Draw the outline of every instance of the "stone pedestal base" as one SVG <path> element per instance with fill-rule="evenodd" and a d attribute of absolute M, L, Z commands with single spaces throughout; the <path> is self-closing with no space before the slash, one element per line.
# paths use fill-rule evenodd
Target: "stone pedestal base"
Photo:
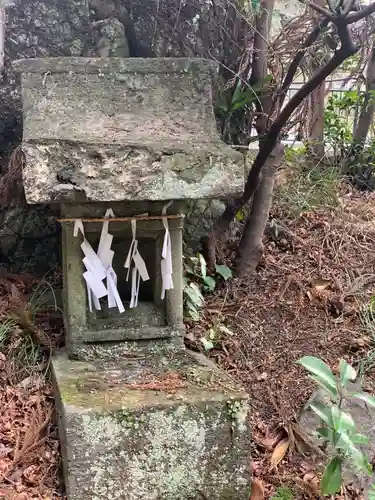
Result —
<path fill-rule="evenodd" d="M 248 500 L 250 487 L 250 432 L 248 427 L 246 394 L 237 388 L 229 378 L 207 360 L 187 351 L 180 352 L 130 354 L 119 361 L 71 361 L 64 353 L 52 359 L 60 418 L 60 435 L 62 446 L 68 500 L 204 500 Z"/>

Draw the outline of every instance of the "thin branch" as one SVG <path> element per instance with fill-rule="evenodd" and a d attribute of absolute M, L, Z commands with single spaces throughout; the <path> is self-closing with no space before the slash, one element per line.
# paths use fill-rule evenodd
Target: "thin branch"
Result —
<path fill-rule="evenodd" d="M 290 117 L 297 108 L 308 95 L 315 89 L 332 73 L 351 55 L 353 55 L 358 49 L 351 41 L 346 25 L 339 25 L 338 33 L 342 42 L 341 48 L 337 51 L 327 64 L 320 69 L 310 80 L 306 82 L 288 102 L 282 110 L 276 120 L 271 126 L 267 134 L 262 142 L 247 179 L 243 196 L 229 204 L 219 220 L 218 224 L 227 220 L 232 220 L 239 209 L 253 196 L 259 185 L 261 171 L 265 162 L 277 143 L 280 133 Z"/>
<path fill-rule="evenodd" d="M 349 0 L 347 4 L 344 9 L 343 13 L 344 15 L 348 15 L 352 9 L 353 6 L 356 1 L 357 0 Z"/>
<path fill-rule="evenodd" d="M 346 24 L 351 24 L 356 22 L 366 17 L 367 17 L 375 12 L 375 2 L 373 3 L 372 3 L 366 7 L 354 13 L 347 16 L 345 20 Z"/>
<path fill-rule="evenodd" d="M 329 19 L 331 22 L 335 22 L 335 17 L 330 11 L 319 5 L 315 4 L 315 3 L 310 1 L 306 2 L 302 0 L 299 0 L 300 2 L 321 14 L 325 17 Z"/>
<path fill-rule="evenodd" d="M 307 49 L 316 41 L 323 29 L 327 27 L 330 21 L 327 17 L 321 23 L 317 24 L 308 37 L 303 45 L 303 47 L 298 51 L 290 65 L 287 73 L 281 87 L 280 96 L 279 106 L 281 107 L 283 104 L 288 90 L 294 78 L 298 68 L 305 54 Z"/>

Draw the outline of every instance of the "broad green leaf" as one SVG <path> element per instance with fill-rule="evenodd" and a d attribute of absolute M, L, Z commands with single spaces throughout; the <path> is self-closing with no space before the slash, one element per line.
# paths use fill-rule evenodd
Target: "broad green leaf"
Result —
<path fill-rule="evenodd" d="M 207 265 L 205 260 L 202 254 L 199 253 L 198 256 L 200 264 L 202 277 L 203 277 L 203 280 L 205 280 L 207 275 Z"/>
<path fill-rule="evenodd" d="M 343 359 L 341 359 L 339 364 L 340 378 L 342 384 L 345 388 L 349 381 L 353 381 L 355 380 L 357 375 L 356 370 Z"/>
<path fill-rule="evenodd" d="M 325 495 L 334 494 L 340 491 L 341 486 L 342 482 L 342 463 L 340 457 L 334 457 L 329 463 L 323 475 L 320 486 L 323 494 Z"/>
<path fill-rule="evenodd" d="M 336 401 L 338 393 L 336 387 L 331 387 L 326 381 L 322 379 L 317 376 L 311 375 L 308 376 L 316 383 L 329 393 L 330 396 L 333 401 Z"/>
<path fill-rule="evenodd" d="M 237 213 L 235 217 L 236 220 L 240 222 L 244 220 L 245 218 L 245 213 L 241 208 Z"/>
<path fill-rule="evenodd" d="M 209 291 L 213 291 L 214 290 L 216 286 L 216 283 L 213 277 L 208 276 L 204 279 L 204 283 L 207 288 Z"/>
<path fill-rule="evenodd" d="M 332 388 L 336 388 L 336 379 L 328 365 L 325 362 L 318 358 L 313 356 L 305 356 L 298 360 L 297 362 L 314 375 L 318 377 Z"/>
<path fill-rule="evenodd" d="M 193 269 L 192 270 L 191 266 L 185 264 L 184 268 L 186 273 L 188 273 L 194 275 L 195 273 Z"/>
<path fill-rule="evenodd" d="M 332 420 L 334 429 L 338 432 L 349 431 L 355 431 L 355 424 L 350 414 L 341 411 L 338 407 L 334 405 L 331 409 Z"/>
<path fill-rule="evenodd" d="M 238 101 L 242 96 L 242 83 L 240 79 L 238 81 L 235 89 L 232 96 L 232 105 Z"/>
<path fill-rule="evenodd" d="M 369 438 L 366 436 L 362 434 L 356 434 L 351 437 L 353 444 L 358 445 L 365 445 L 369 443 Z"/>
<path fill-rule="evenodd" d="M 347 455 L 352 464 L 354 465 L 357 470 L 368 475 L 372 475 L 372 467 L 368 459 L 368 457 L 364 453 L 353 446 L 348 450 Z"/>
<path fill-rule="evenodd" d="M 231 278 L 232 278 L 232 272 L 230 268 L 225 265 L 215 265 L 215 269 L 217 274 L 218 274 L 226 281 Z"/>
<path fill-rule="evenodd" d="M 195 307 L 189 302 L 187 303 L 188 309 L 188 314 L 193 321 L 199 321 L 200 317 L 199 313 Z"/>
<path fill-rule="evenodd" d="M 358 452 L 350 436 L 345 431 L 341 431 L 343 432 L 337 433 L 338 438 L 335 445 L 337 449 L 342 450 L 346 453 L 354 454 Z"/>
<path fill-rule="evenodd" d="M 357 393 L 352 396 L 362 400 L 367 404 L 370 406 L 375 407 L 375 397 L 367 393 Z"/>
<path fill-rule="evenodd" d="M 210 350 L 214 348 L 214 346 L 213 342 L 206 339 L 207 338 L 202 337 L 201 340 L 202 343 L 204 348 L 206 351 Z"/>
<path fill-rule="evenodd" d="M 332 441 L 332 430 L 327 427 L 320 427 L 316 429 L 317 434 L 321 437 L 327 440 Z"/>
<path fill-rule="evenodd" d="M 203 297 L 201 293 L 200 288 L 196 283 L 192 282 L 190 284 L 190 288 L 194 290 L 197 295 L 203 299 Z"/>
<path fill-rule="evenodd" d="M 204 299 L 200 291 L 198 286 L 194 283 L 190 283 L 189 285 L 185 287 L 184 291 L 185 293 L 189 298 L 195 306 L 202 307 L 204 303 Z"/>
<path fill-rule="evenodd" d="M 310 403 L 309 405 L 313 411 L 317 414 L 322 421 L 330 427 L 333 427 L 333 423 L 332 418 L 331 409 L 325 405 L 321 403 Z"/>
<path fill-rule="evenodd" d="M 336 448 L 343 450 L 346 456 L 352 463 L 356 469 L 370 476 L 372 472 L 372 467 L 366 455 L 354 445 L 353 439 L 344 432 L 339 435 L 339 438 L 336 444 Z M 358 440 L 363 440 L 364 436 L 360 435 L 362 437 Z"/>

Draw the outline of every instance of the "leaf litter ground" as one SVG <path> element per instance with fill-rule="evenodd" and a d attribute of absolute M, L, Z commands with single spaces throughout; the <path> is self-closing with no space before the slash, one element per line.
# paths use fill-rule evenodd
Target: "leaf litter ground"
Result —
<path fill-rule="evenodd" d="M 303 356 L 312 355 L 323 358 L 335 371 L 342 356 L 364 372 L 364 389 L 375 392 L 375 329 L 372 337 L 371 320 L 366 313 L 374 293 L 375 275 L 375 195 L 356 192 L 346 186 L 341 186 L 336 208 L 301 213 L 297 217 L 285 215 L 285 207 L 276 200 L 272 213 L 272 222 L 267 232 L 264 257 L 254 278 L 250 281 L 235 280 L 218 290 L 215 295 L 207 298 L 206 306 L 199 324 L 191 323 L 187 337 L 190 347 L 199 348 L 200 339 L 215 325 L 224 324 L 233 334 L 220 337 L 210 354 L 220 365 L 245 386 L 250 395 L 251 417 L 253 436 L 253 472 L 256 484 L 263 492 L 254 494 L 255 498 L 272 498 L 277 488 L 288 485 L 294 490 L 293 498 L 319 498 L 317 491 L 319 480 L 314 462 L 322 462 L 320 454 L 297 424 L 299 413 L 310 397 L 314 389 L 313 383 L 296 361 Z M 339 498 L 362 498 L 361 493 L 348 487 Z M 224 251 L 223 259 L 231 266 L 234 256 L 230 248 Z"/>
<path fill-rule="evenodd" d="M 302 449 L 291 446 L 291 436 L 299 443 L 297 422 L 299 413 L 313 391 L 313 385 L 295 361 L 305 354 L 320 356 L 335 370 L 341 357 L 364 369 L 366 390 L 375 390 L 375 350 L 370 321 L 364 326 L 361 311 L 370 304 L 375 282 L 375 225 L 375 196 L 341 188 L 339 206 L 333 209 L 304 212 L 297 217 L 286 215 L 285 205 L 276 201 L 272 214 L 273 223 L 268 230 L 265 255 L 253 280 L 244 283 L 239 279 L 219 288 L 213 296 L 208 297 L 200 322 L 188 324 L 187 343 L 190 348 L 201 349 L 201 340 L 214 325 L 225 325 L 230 333 L 217 339 L 211 356 L 235 378 L 244 384 L 250 396 L 253 437 L 253 500 L 272 497 L 279 485 L 293 487 L 293 498 L 318 498 L 316 491 L 318 480 L 310 448 L 304 457 Z M 26 333 L 17 325 L 0 355 L 0 498 L 26 500 L 63 498 L 60 470 L 60 457 L 51 386 L 48 376 L 48 352 L 30 357 L 30 352 L 20 354 L 19 347 Z M 25 306 L 33 277 L 0 276 L 0 315 L 3 320 L 9 313 Z M 35 318 L 38 329 L 48 334 L 53 348 L 62 343 L 62 326 L 59 314 L 40 311 Z M 225 250 L 223 260 L 228 264 L 232 264 L 236 237 Z M 360 492 L 349 488 L 339 498 L 361 499 Z"/>
<path fill-rule="evenodd" d="M 62 343 L 62 326 L 60 314 L 53 309 L 44 305 L 34 312 L 32 327 L 29 315 L 30 304 L 27 298 L 33 295 L 32 290 L 36 286 L 35 279 L 29 276 L 20 277 L 2 273 L 0 277 L 0 322 L 9 326 L 5 329 L 0 330 L 1 351 L 0 358 L 0 499 L 13 500 L 52 500 L 63 497 L 60 476 L 60 451 L 55 419 L 54 403 L 51 384 L 48 377 L 49 350 L 36 348 L 28 328 L 47 334 L 54 348 Z"/>

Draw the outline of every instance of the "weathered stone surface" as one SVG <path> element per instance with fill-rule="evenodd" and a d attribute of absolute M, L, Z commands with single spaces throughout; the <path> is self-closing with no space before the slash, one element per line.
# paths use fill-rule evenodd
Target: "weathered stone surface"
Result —
<path fill-rule="evenodd" d="M 20 89 L 19 84 L 11 64 L 14 60 L 23 58 L 55 56 L 81 56 L 90 40 L 89 17 L 89 8 L 87 0 L 24 0 L 8 2 L 6 9 L 5 38 L 5 66 L 0 84 L 0 154 L 8 149 L 10 145 L 20 140 L 22 136 L 22 129 Z"/>
<path fill-rule="evenodd" d="M 150 146 L 138 144 L 120 146 L 92 145 L 77 143 L 39 141 L 35 144 L 24 142 L 22 147 L 27 165 L 24 174 L 24 185 L 28 203 L 69 202 L 85 201 L 94 202 L 133 200 L 157 200 L 235 197 L 243 192 L 244 180 L 244 169 L 242 156 L 226 148 L 220 148 L 214 145 L 206 146 L 195 144 L 191 147 L 165 146 Z"/>
<path fill-rule="evenodd" d="M 148 340 L 124 341 L 118 342 L 107 342 L 79 344 L 74 344 L 70 346 L 69 353 L 69 358 L 73 360 L 94 362 L 99 359 L 102 361 L 122 361 L 127 358 L 132 357 L 155 355 L 174 353 L 184 351 L 185 348 L 182 336 L 174 336 L 169 338 L 159 339 L 155 339 L 151 342 Z"/>
<path fill-rule="evenodd" d="M 34 207 L 27 210 L 23 207 L 14 207 L 10 206 L 2 209 L 0 215 L 0 262 L 2 266 L 14 273 L 25 273 L 37 271 L 41 276 L 57 266 L 59 259 L 60 250 L 59 231 L 58 225 L 53 211 L 44 207 Z"/>
<path fill-rule="evenodd" d="M 89 41 L 90 32 L 88 28 L 89 8 L 86 0 L 5 0 L 6 10 L 5 35 L 5 67 L 0 69 L 0 176 L 5 174 L 9 158 L 12 151 L 22 138 L 22 120 L 20 86 L 11 63 L 14 59 L 34 57 L 83 55 L 84 47 Z M 34 272 L 43 275 L 58 264 L 60 251 L 59 226 L 53 217 L 55 213 L 49 207 L 28 207 L 22 204 L 18 206 L 5 206 L 0 199 L 0 237 L 1 241 L 0 256 L 0 264 L 12 272 Z M 14 217 L 17 212 L 17 223 L 10 222 Z"/>
<path fill-rule="evenodd" d="M 62 448 L 65 459 L 66 486 L 69 500 L 194 500 L 201 497 L 217 500 L 248 500 L 250 477 L 250 435 L 247 420 L 247 397 L 219 370 L 186 352 L 167 356 L 143 356 L 112 364 L 108 362 L 69 362 L 63 355 L 54 359 L 53 366 L 60 397 L 62 419 L 61 424 Z M 159 385 L 163 389 L 151 390 Z"/>
<path fill-rule="evenodd" d="M 127 6 L 129 17 L 128 38 L 136 40 L 136 55 L 142 57 L 198 57 L 212 58 L 219 61 L 224 65 L 233 69 L 242 55 L 242 44 L 248 34 L 248 26 L 241 14 L 241 3 L 236 1 L 228 3 L 224 0 L 191 0 L 183 2 L 179 0 L 164 0 L 160 2 L 156 0 L 122 0 L 121 4 Z"/>
<path fill-rule="evenodd" d="M 24 174 L 26 198 L 29 203 L 40 203 L 48 201 L 91 201 L 156 200 L 231 197 L 242 194 L 244 185 L 244 157 L 220 141 L 213 112 L 211 90 L 211 79 L 217 65 L 207 60 L 173 59 L 120 59 L 59 58 L 16 61 L 15 65 L 22 74 L 22 91 L 24 107 L 24 136 L 23 149 L 26 159 Z"/>
<path fill-rule="evenodd" d="M 201 238 L 206 235 L 220 215 L 224 212 L 225 207 L 225 203 L 219 200 L 194 200 L 189 203 L 185 225 L 184 239 L 193 247 L 199 245 Z"/>
<path fill-rule="evenodd" d="M 196 0 L 185 2 L 178 0 L 148 0 L 66 0 L 7 0 L 5 32 L 5 76 L 0 85 L 0 147 L 8 147 L 9 143 L 19 140 L 21 136 L 21 111 L 19 87 L 11 66 L 12 61 L 23 58 L 95 55 L 94 46 L 99 45 L 104 37 L 111 38 L 115 45 L 119 43 L 119 31 L 124 27 L 131 57 L 200 57 L 213 58 L 236 71 L 239 57 L 243 55 L 240 42 L 244 38 L 246 25 L 238 10 L 223 0 Z M 112 42 L 108 55 L 113 55 L 114 46 Z M 126 51 L 115 55 L 127 55 Z"/>
<path fill-rule="evenodd" d="M 194 0 L 187 2 L 176 0 L 88 0 L 2 0 L 6 7 L 5 40 L 5 66 L 0 72 L 0 175 L 4 172 L 12 149 L 19 143 L 22 137 L 22 120 L 20 87 L 12 66 L 12 61 L 23 58 L 70 56 L 90 56 L 99 55 L 101 49 L 109 55 L 127 55 L 126 41 L 130 57 L 150 57 L 161 56 L 214 58 L 220 63 L 222 72 L 227 67 L 237 71 L 239 57 L 241 56 L 246 24 L 238 11 L 224 0 Z M 39 259 L 33 262 L 27 252 L 18 256 L 19 269 L 37 270 L 34 265 L 38 263 Z M 2 264 L 7 266 L 13 259 L 14 251 L 0 256 Z M 45 251 L 41 260 L 55 265 L 55 251 L 48 255 Z M 42 211 L 38 210 L 37 222 L 42 215 Z M 122 37 L 123 26 L 127 40 Z M 59 236 L 56 230 L 55 239 Z"/>

